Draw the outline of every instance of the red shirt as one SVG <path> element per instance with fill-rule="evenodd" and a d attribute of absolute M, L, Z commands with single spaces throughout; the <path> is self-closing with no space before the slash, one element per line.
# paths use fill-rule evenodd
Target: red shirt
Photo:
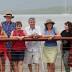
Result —
<path fill-rule="evenodd" d="M 6 47 L 5 46 L 5 42 L 0 41 L 0 52 L 4 52 L 4 51 Z"/>
<path fill-rule="evenodd" d="M 17 41 L 14 41 L 13 44 L 13 49 L 17 51 L 21 51 L 26 49 L 25 41 L 21 40 Z M 13 32 L 13 36 L 25 36 L 26 34 L 27 33 L 23 30 L 14 30 Z"/>
<path fill-rule="evenodd" d="M 1 41 L 0 42 L 0 53 L 5 51 L 6 47 L 5 46 L 5 42 Z M 4 35 L 2 34 L 0 30 L 0 36 Z"/>
<path fill-rule="evenodd" d="M 7 56 L 6 49 L 6 44 L 5 43 L 7 42 L 1 41 L 0 42 L 0 53 L 4 53 L 4 58 L 5 60 Z M 4 34 L 4 32 L 3 34 L 0 30 L 0 36 L 3 36 Z"/>

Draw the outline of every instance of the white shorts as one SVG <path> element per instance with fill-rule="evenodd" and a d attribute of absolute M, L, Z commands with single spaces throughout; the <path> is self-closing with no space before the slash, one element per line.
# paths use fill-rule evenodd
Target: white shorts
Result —
<path fill-rule="evenodd" d="M 34 64 L 34 63 L 38 64 L 40 60 L 40 53 L 38 52 L 32 52 L 26 51 L 24 60 L 26 64 Z"/>

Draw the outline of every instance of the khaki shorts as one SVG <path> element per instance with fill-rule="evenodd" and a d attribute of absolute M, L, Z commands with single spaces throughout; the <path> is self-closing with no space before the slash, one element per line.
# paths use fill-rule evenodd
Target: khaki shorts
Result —
<path fill-rule="evenodd" d="M 39 64 L 40 58 L 40 53 L 38 52 L 32 52 L 26 51 L 24 60 L 26 64 L 35 64 L 33 63 Z"/>
<path fill-rule="evenodd" d="M 54 63 L 56 61 L 58 50 L 57 46 L 51 47 L 44 46 L 43 49 L 42 58 L 44 63 Z"/>

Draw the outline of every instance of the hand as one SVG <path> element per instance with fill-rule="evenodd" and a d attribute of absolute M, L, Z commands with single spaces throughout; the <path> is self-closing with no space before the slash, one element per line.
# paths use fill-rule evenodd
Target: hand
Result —
<path fill-rule="evenodd" d="M 41 36 L 39 35 L 33 35 L 33 38 L 39 38 Z"/>
<path fill-rule="evenodd" d="M 49 39 L 47 40 L 52 40 L 54 38 L 51 36 L 47 38 Z"/>
<path fill-rule="evenodd" d="M 21 40 L 25 37 L 23 36 L 18 36 L 17 38 L 20 40 Z"/>
<path fill-rule="evenodd" d="M 0 39 L 4 40 L 5 39 L 8 37 L 4 36 L 0 36 Z"/>
<path fill-rule="evenodd" d="M 18 39 L 19 39 L 19 36 L 14 36 L 11 38 Z"/>
<path fill-rule="evenodd" d="M 61 39 L 61 36 L 59 35 L 55 35 L 54 38 L 59 39 Z"/>
<path fill-rule="evenodd" d="M 4 36 L 0 36 L 0 38 L 4 38 Z"/>

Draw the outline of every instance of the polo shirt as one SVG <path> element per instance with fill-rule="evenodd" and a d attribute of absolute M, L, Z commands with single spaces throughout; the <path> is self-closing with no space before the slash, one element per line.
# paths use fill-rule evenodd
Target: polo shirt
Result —
<path fill-rule="evenodd" d="M 9 38 L 11 34 L 12 31 L 16 28 L 16 24 L 13 22 L 9 22 L 9 23 L 5 21 L 1 23 L 2 25 L 3 30 L 4 30 L 8 37 Z M 7 41 L 6 44 L 6 48 L 11 48 L 12 46 L 12 45 L 11 41 Z"/>

